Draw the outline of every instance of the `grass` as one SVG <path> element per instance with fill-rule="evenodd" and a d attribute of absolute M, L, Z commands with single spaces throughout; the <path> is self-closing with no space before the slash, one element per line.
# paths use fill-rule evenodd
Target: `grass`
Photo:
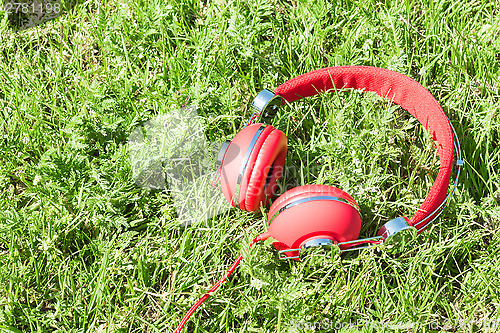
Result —
<path fill-rule="evenodd" d="M 343 332 L 498 331 L 500 302 L 500 172 L 499 121 L 500 101 L 500 2 L 479 0 L 333 1 L 232 0 L 202 1 L 89 0 L 63 4 L 64 11 L 58 18 L 28 29 L 13 28 L 4 14 L 0 22 L 0 332 L 101 332 L 172 331 L 189 307 L 215 282 L 243 249 L 247 255 L 235 275 L 193 315 L 185 332 L 289 332 L 296 326 L 302 331 L 331 331 L 346 322 L 365 322 L 354 328 L 344 324 Z M 260 88 L 273 88 L 293 77 L 318 68 L 337 65 L 369 65 L 390 68 L 416 79 L 435 95 L 456 128 L 465 154 L 465 168 L 452 202 L 442 217 L 399 256 L 370 249 L 323 265 L 280 262 L 268 242 L 245 251 L 252 238 L 266 229 L 265 215 L 231 210 L 213 218 L 180 228 L 171 196 L 167 192 L 142 189 L 134 184 L 127 147 L 127 137 L 139 125 L 156 116 L 187 104 L 194 105 L 209 125 L 205 133 L 210 143 L 232 138 L 250 117 L 249 104 Z M 281 187 L 318 182 L 338 186 L 355 197 L 363 212 L 362 235 L 371 236 L 386 221 L 401 215 L 411 216 L 429 190 L 439 165 L 432 143 L 415 121 L 399 108 L 376 96 L 349 91 L 306 99 L 282 108 L 272 124 L 289 135 L 288 173 Z"/>

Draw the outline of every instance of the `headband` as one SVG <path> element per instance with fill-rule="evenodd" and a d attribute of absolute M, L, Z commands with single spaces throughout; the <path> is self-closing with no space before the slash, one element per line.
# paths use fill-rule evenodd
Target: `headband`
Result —
<path fill-rule="evenodd" d="M 441 106 L 428 90 L 414 80 L 402 74 L 389 70 L 380 68 L 363 66 L 341 66 L 320 69 L 301 75 L 286 82 L 275 89 L 274 93 L 280 96 L 287 102 L 292 102 L 302 98 L 312 96 L 333 89 L 346 89 L 350 88 L 373 92 L 380 96 L 391 100 L 414 116 L 426 129 L 437 143 L 440 162 L 440 170 L 433 185 L 423 203 L 408 223 L 415 227 L 425 220 L 432 218 L 447 196 L 448 187 L 451 174 L 453 168 L 454 144 L 452 127 Z"/>

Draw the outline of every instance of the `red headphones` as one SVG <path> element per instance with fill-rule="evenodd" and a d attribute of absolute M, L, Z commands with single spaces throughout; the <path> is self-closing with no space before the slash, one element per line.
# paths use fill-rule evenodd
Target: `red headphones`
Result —
<path fill-rule="evenodd" d="M 287 139 L 284 133 L 270 125 L 252 122 L 257 118 L 268 120 L 275 115 L 280 105 L 333 89 L 345 89 L 350 88 L 373 92 L 394 102 L 414 116 L 428 131 L 437 144 L 440 161 L 440 169 L 432 188 L 420 207 L 412 218 L 399 217 L 384 224 L 375 237 L 358 239 L 361 227 L 361 218 L 358 205 L 350 195 L 335 187 L 324 185 L 310 185 L 300 186 L 287 191 L 276 199 L 270 207 L 268 215 L 268 232 L 262 234 L 253 240 L 250 246 L 271 236 L 275 241 L 273 245 L 279 252 L 282 259 L 299 259 L 311 249 L 319 247 L 340 250 L 340 252 L 355 250 L 382 243 L 388 247 L 400 248 L 410 238 L 420 232 L 441 213 L 455 190 L 460 170 L 463 165 L 458 138 L 450 122 L 436 99 L 421 85 L 405 75 L 386 69 L 361 66 L 341 66 L 321 69 L 304 74 L 288 81 L 276 88 L 274 92 L 266 90 L 259 93 L 252 104 L 254 113 L 243 129 L 230 142 L 226 141 L 218 155 L 218 174 L 225 198 L 233 206 L 246 211 L 256 211 L 262 205 L 266 206 L 272 199 L 283 171 L 287 148 Z M 179 325 L 176 332 L 180 331 L 191 314 L 231 273 L 242 259 L 241 254 L 222 279 L 191 308 Z M 453 190 L 448 194 L 449 183 L 454 165 L 457 169 Z"/>

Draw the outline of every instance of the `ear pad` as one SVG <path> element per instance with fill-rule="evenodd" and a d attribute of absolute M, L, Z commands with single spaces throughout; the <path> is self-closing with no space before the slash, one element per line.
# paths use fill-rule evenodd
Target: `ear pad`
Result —
<path fill-rule="evenodd" d="M 281 177 L 285 161 L 287 140 L 285 134 L 271 126 L 267 126 L 257 123 L 248 126 L 238 133 L 228 146 L 226 155 L 221 165 L 221 186 L 225 197 L 231 205 L 247 211 L 254 211 L 258 209 L 261 202 L 265 205 L 274 195 L 277 186 L 276 181 Z"/>
<path fill-rule="evenodd" d="M 337 188 L 325 185 L 307 185 L 294 188 L 281 195 L 272 205 L 268 214 L 269 232 L 276 241 L 274 245 L 277 250 L 292 249 L 298 249 L 307 241 L 318 238 L 326 238 L 338 242 L 343 242 L 358 239 L 361 227 L 361 219 L 358 206 L 352 197 L 345 192 Z M 298 252 L 287 252 L 288 256 L 296 256 Z"/>

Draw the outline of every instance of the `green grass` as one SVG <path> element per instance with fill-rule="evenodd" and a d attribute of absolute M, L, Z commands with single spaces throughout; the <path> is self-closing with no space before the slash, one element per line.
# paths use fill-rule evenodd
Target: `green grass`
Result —
<path fill-rule="evenodd" d="M 289 332 L 293 322 L 372 322 L 389 326 L 358 326 L 359 331 L 411 332 L 411 328 L 395 330 L 391 325 L 418 322 L 421 326 L 412 331 L 485 331 L 489 323 L 500 324 L 500 146 L 500 2 L 487 0 L 323 1 L 241 0 L 192 1 L 154 0 L 87 0 L 65 5 L 66 11 L 56 19 L 29 29 L 17 30 L 10 26 L 6 14 L 0 20 L 0 331 L 15 332 L 103 332 L 172 331 L 189 307 L 216 281 L 254 236 L 266 230 L 265 215 L 233 210 L 181 229 L 169 193 L 138 188 L 133 180 L 126 138 L 137 126 L 159 114 L 190 103 L 207 119 L 207 139 L 212 142 L 232 138 L 250 117 L 249 104 L 260 88 L 273 88 L 295 76 L 322 67 L 338 65 L 369 65 L 390 68 L 418 80 L 438 99 L 457 130 L 465 156 L 465 168 L 451 205 L 435 224 L 419 236 L 405 254 L 395 255 L 370 249 L 323 265 L 280 262 L 268 242 L 248 250 L 240 268 L 192 317 L 185 332 Z M 430 188 L 439 165 L 432 143 L 415 121 L 401 109 L 374 95 L 350 92 L 312 97 L 282 108 L 272 124 L 289 135 L 288 165 L 296 169 L 283 180 L 282 186 L 316 183 L 335 185 L 353 195 L 363 210 L 363 235 L 372 236 L 384 222 L 401 215 L 412 216 Z"/>

